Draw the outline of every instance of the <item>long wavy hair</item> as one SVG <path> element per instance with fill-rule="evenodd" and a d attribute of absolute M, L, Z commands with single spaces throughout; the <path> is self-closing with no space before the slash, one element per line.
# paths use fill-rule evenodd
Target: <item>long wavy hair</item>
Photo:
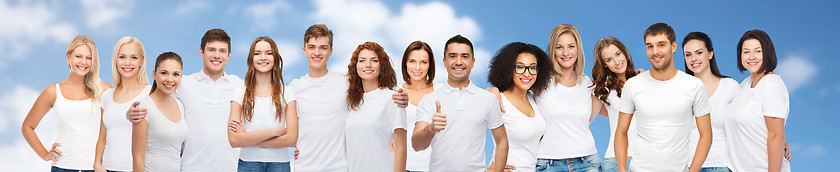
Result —
<path fill-rule="evenodd" d="M 357 110 L 363 103 L 364 90 L 361 77 L 359 75 L 356 68 L 359 55 L 362 50 L 369 50 L 375 52 L 379 60 L 380 66 L 379 82 L 378 88 L 393 89 L 396 85 L 396 79 L 395 72 L 391 65 L 390 59 L 382 47 L 378 44 L 374 42 L 366 42 L 359 45 L 353 53 L 348 66 L 348 73 L 349 87 L 347 91 L 347 96 L 348 108 L 352 110 Z"/>
<path fill-rule="evenodd" d="M 250 122 L 253 116 L 253 111 L 255 99 L 256 75 L 257 72 L 254 65 L 254 59 L 255 47 L 258 42 L 264 41 L 269 43 L 274 61 L 272 68 L 269 72 L 271 75 L 272 90 L 271 99 L 275 107 L 275 119 L 279 119 L 283 112 L 283 105 L 285 104 L 284 93 L 284 82 L 282 76 L 282 58 L 279 53 L 275 42 L 270 38 L 266 36 L 262 36 L 257 38 L 252 42 L 247 59 L 248 70 L 245 76 L 245 90 L 242 105 L 242 117 L 243 121 L 247 121 Z"/>
<path fill-rule="evenodd" d="M 600 39 L 596 44 L 594 51 L 594 63 L 592 71 L 594 82 L 590 87 L 594 87 L 593 92 L 596 97 L 607 105 L 611 105 L 607 99 L 611 90 L 616 90 L 619 97 L 620 97 L 624 83 L 628 79 L 635 76 L 634 65 L 632 61 L 632 57 L 628 53 L 626 47 L 616 38 L 608 36 L 607 37 Z M 602 58 L 601 51 L 610 45 L 615 45 L 626 58 L 626 62 L 627 66 L 625 67 L 624 76 L 625 80 L 620 80 L 617 76 L 617 74 L 613 72 L 606 66 L 606 62 Z"/>
<path fill-rule="evenodd" d="M 66 56 L 72 54 L 74 49 L 82 45 L 85 45 L 89 47 L 92 59 L 91 69 L 88 73 L 84 75 L 85 91 L 92 100 L 97 103 L 100 102 L 101 95 L 104 91 L 101 84 L 102 84 L 101 78 L 99 76 L 99 72 L 100 68 L 98 52 L 95 44 L 93 40 L 86 36 L 82 35 L 78 35 L 69 44 L 66 52 Z M 68 67 L 72 68 L 68 61 Z"/>

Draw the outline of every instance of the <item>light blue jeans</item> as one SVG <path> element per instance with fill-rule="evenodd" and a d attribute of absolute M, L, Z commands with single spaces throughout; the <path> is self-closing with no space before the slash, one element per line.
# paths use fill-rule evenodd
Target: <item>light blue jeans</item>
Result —
<path fill-rule="evenodd" d="M 604 158 L 604 159 L 601 166 L 601 172 L 617 172 L 618 170 L 617 161 L 615 157 L 610 157 L 608 158 Z M 630 163 L 631 159 L 628 159 L 626 165 L 626 169 L 628 169 L 629 171 Z"/>
<path fill-rule="evenodd" d="M 601 162 L 600 158 L 598 154 L 594 154 L 587 156 L 563 159 L 538 159 L 536 167 L 536 171 L 541 172 L 565 172 L 569 171 L 592 172 L 600 172 Z"/>
<path fill-rule="evenodd" d="M 247 161 L 239 160 L 238 165 L 237 171 L 240 172 L 290 172 L 291 170 L 290 163 L 288 162 L 263 162 Z"/>
<path fill-rule="evenodd" d="M 699 172 L 733 172 L 727 167 L 704 167 L 700 169 Z"/>

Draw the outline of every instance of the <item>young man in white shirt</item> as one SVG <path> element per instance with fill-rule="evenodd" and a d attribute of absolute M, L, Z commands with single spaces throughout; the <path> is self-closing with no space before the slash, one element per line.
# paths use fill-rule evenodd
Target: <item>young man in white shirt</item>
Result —
<path fill-rule="evenodd" d="M 414 132 L 411 139 L 414 150 L 419 151 L 432 146 L 430 165 L 430 171 L 485 171 L 485 127 L 491 130 L 496 146 L 494 163 L 490 170 L 501 172 L 506 164 L 508 145 L 507 138 L 501 115 L 498 101 L 495 95 L 475 86 L 468 78 L 475 61 L 472 42 L 459 34 L 446 41 L 443 61 L 448 73 L 447 84 L 422 98 L 418 106 L 417 119 Z"/>
<path fill-rule="evenodd" d="M 230 57 L 230 38 L 223 29 L 211 29 L 206 32 L 201 40 L 200 56 L 203 60 L 203 70 L 184 77 L 174 95 L 184 103 L 184 117 L 190 129 L 189 134 L 182 149 L 181 170 L 186 172 L 197 171 L 236 171 L 239 151 L 230 146 L 227 135 L 227 123 L 230 112 L 229 103 L 234 90 L 244 86 L 244 81 L 236 76 L 225 73 L 224 69 Z M 139 104 L 135 102 L 128 110 L 127 117 L 132 123 L 138 122 L 145 117 L 147 112 L 145 108 L 135 108 Z"/>
<path fill-rule="evenodd" d="M 618 125 L 615 141 L 615 152 L 619 172 L 629 171 L 626 167 L 628 141 L 627 131 L 630 125 L 631 119 L 636 120 L 638 138 L 635 143 L 635 152 L 631 163 L 632 171 L 642 172 L 647 171 L 699 171 L 707 155 L 711 145 L 712 134 L 709 114 L 711 110 L 710 104 L 702 82 L 696 78 L 676 69 L 673 63 L 673 55 L 676 50 L 675 33 L 671 27 L 664 23 L 656 23 L 647 28 L 644 34 L 644 39 L 648 58 L 654 68 L 628 80 L 623 87 Z M 696 121 L 696 125 L 700 134 L 700 139 L 692 161 L 688 160 L 688 145 L 692 116 Z"/>
<path fill-rule="evenodd" d="M 333 40 L 333 35 L 326 25 L 319 24 L 308 27 L 304 35 L 304 46 L 302 50 L 307 59 L 309 73 L 306 75 L 292 81 L 289 87 L 296 93 L 299 122 L 299 136 L 296 146 L 296 161 L 292 164 L 295 171 L 347 171 L 347 165 L 345 143 L 345 127 L 346 117 L 349 112 L 346 99 L 346 91 L 350 85 L 344 73 L 328 71 L 327 63 L 332 52 Z M 401 89 L 391 97 L 398 106 L 403 108 L 407 105 L 408 97 Z"/>

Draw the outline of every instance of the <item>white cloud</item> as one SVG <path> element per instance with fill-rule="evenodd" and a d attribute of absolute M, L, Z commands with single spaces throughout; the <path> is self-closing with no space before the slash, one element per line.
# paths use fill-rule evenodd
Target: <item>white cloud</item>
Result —
<path fill-rule="evenodd" d="M 278 47 L 278 51 L 280 52 L 284 62 L 283 66 L 288 69 L 289 68 L 299 68 L 307 66 L 305 65 L 297 64 L 306 58 L 302 54 L 302 46 L 301 44 L 282 41 L 280 40 L 274 40 Z"/>
<path fill-rule="evenodd" d="M 209 9 L 211 4 L 210 4 L 205 0 L 185 0 L 187 1 L 183 1 L 179 4 L 173 9 L 175 15 L 181 17 L 182 17 L 202 11 L 206 9 Z"/>
<path fill-rule="evenodd" d="M 243 11 L 244 15 L 249 16 L 253 23 L 258 27 L 262 29 L 269 29 L 275 25 L 278 20 L 275 18 L 281 15 L 277 13 L 280 13 L 292 10 L 291 5 L 287 2 L 280 0 L 274 0 L 274 1 L 258 3 L 252 4 L 244 7 Z"/>
<path fill-rule="evenodd" d="M 40 93 L 34 89 L 21 86 L 16 86 L 0 98 L 0 135 L 5 139 L 0 144 L 0 152 L 3 152 L 3 156 L 0 156 L 0 171 L 44 171 L 50 168 L 50 163 L 41 160 L 30 147 L 23 138 L 19 129 L 30 108 Z M 43 118 L 35 131 L 44 145 L 51 145 L 57 133 L 56 126 L 56 119 L 51 110 Z"/>
<path fill-rule="evenodd" d="M 128 15 L 128 14 L 132 9 L 134 2 L 129 0 L 81 0 L 81 4 L 83 8 L 85 15 L 86 23 L 89 28 L 98 29 L 105 27 L 116 28 L 116 25 L 112 24 L 119 19 Z"/>
<path fill-rule="evenodd" d="M 793 155 L 792 160 L 797 155 L 804 155 L 802 156 L 813 158 L 820 157 L 827 154 L 827 151 L 824 145 L 820 143 L 814 143 L 809 145 L 805 145 L 798 143 L 788 143 L 790 148 L 791 148 L 791 152 Z"/>
<path fill-rule="evenodd" d="M 804 86 L 809 83 L 814 76 L 818 73 L 819 67 L 813 62 L 808 59 L 801 56 L 794 55 L 781 60 L 777 66 L 776 72 L 782 76 L 789 91 L 789 92 L 793 92 L 802 86 Z"/>
<path fill-rule="evenodd" d="M 57 13 L 59 5 L 42 2 L 22 1 L 15 4 L 10 4 L 5 0 L 0 0 L 0 16 L 4 16 L 0 23 L 0 52 L 4 52 L 4 56 L 0 56 L 0 68 L 5 67 L 7 60 L 21 58 L 32 51 L 35 46 L 46 42 L 61 43 L 67 42 L 72 39 L 77 31 L 76 27 L 65 21 L 60 20 Z"/>

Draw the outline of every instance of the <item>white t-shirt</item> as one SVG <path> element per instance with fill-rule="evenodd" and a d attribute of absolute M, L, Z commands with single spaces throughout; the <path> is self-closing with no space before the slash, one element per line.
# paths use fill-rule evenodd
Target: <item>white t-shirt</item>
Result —
<path fill-rule="evenodd" d="M 712 108 L 710 115 L 713 138 L 711 147 L 702 167 L 727 167 L 729 163 L 728 149 L 726 135 L 724 128 L 727 113 L 725 113 L 725 109 L 738 94 L 740 89 L 738 82 L 731 78 L 721 78 L 717 88 L 709 99 L 710 104 Z M 693 122 L 692 125 L 689 144 L 689 160 L 693 159 L 700 137 L 699 132 L 696 126 L 696 122 Z"/>
<path fill-rule="evenodd" d="M 503 125 L 500 108 L 496 96 L 476 86 L 471 81 L 469 85 L 462 89 L 454 88 L 447 84 L 444 84 L 433 92 L 424 96 L 419 103 L 417 114 L 418 122 L 422 121 L 431 124 L 436 108 L 436 101 L 440 101 L 441 107 L 441 112 L 447 115 L 446 128 L 435 134 L 431 142 L 432 151 L 430 161 L 430 171 L 486 171 L 485 160 L 485 150 L 486 128 L 494 129 Z"/>
<path fill-rule="evenodd" d="M 633 120 L 636 124 L 638 137 L 636 141 L 635 152 L 630 165 L 631 170 L 640 172 L 649 171 L 685 171 L 688 167 L 689 161 L 688 157 L 689 134 L 695 117 L 699 117 L 710 113 L 711 107 L 702 82 L 698 79 L 681 71 L 677 72 L 671 79 L 664 81 L 656 80 L 650 76 L 650 70 L 630 79 L 625 83 L 622 93 L 620 111 L 626 113 L 634 114 Z"/>
<path fill-rule="evenodd" d="M 767 171 L 768 167 L 767 139 L 768 133 L 767 127 L 764 117 L 771 117 L 787 119 L 789 114 L 789 96 L 787 88 L 780 76 L 776 74 L 767 74 L 758 82 L 754 88 L 750 88 L 752 83 L 751 77 L 747 77 L 740 85 L 741 91 L 728 107 L 729 117 L 725 124 L 727 140 L 730 150 L 730 158 L 731 162 L 730 167 L 733 171 Z M 783 167 L 788 163 L 783 162 Z"/>
<path fill-rule="evenodd" d="M 539 144 L 538 158 L 545 159 L 562 159 L 580 157 L 596 154 L 597 152 L 594 139 L 589 127 L 592 113 L 592 89 L 588 87 L 593 84 L 589 77 L 584 75 L 581 82 L 572 87 L 567 87 L 551 80 L 548 87 L 541 95 L 536 97 L 536 101 L 540 109 L 543 114 L 547 124 L 546 132 Z"/>
<path fill-rule="evenodd" d="M 537 150 L 540 139 L 546 131 L 546 123 L 535 101 L 531 92 L 528 92 L 527 97 L 530 105 L 534 112 L 534 117 L 529 117 L 517 109 L 507 98 L 503 92 L 501 95 L 505 111 L 502 116 L 508 138 L 509 147 L 506 165 L 511 165 L 515 167 L 516 171 L 535 171 L 537 160 Z"/>
<path fill-rule="evenodd" d="M 189 130 L 184 117 L 184 107 L 180 100 L 175 97 L 179 110 L 181 119 L 175 122 L 166 117 L 157 107 L 155 103 L 149 96 L 145 96 L 140 101 L 139 108 L 146 108 L 148 113 L 145 118 L 148 124 L 146 143 L 145 162 L 144 166 L 146 171 L 154 172 L 157 171 L 180 171 L 181 165 L 181 155 L 182 145 L 188 137 Z"/>
<path fill-rule="evenodd" d="M 405 118 L 406 112 L 404 108 L 399 108 L 393 101 L 391 97 L 396 91 L 388 89 L 377 89 L 363 94 L 363 102 L 356 111 L 351 110 L 347 116 L 345 125 L 347 165 L 349 171 L 371 172 L 375 171 L 390 172 L 394 171 L 395 151 L 392 145 L 394 140 L 393 135 L 395 130 L 401 129 L 405 131 L 406 125 Z"/>
<path fill-rule="evenodd" d="M 617 96 L 618 94 L 616 90 L 611 90 L 606 100 L 611 104 L 603 104 L 606 108 L 608 113 L 610 125 L 610 130 L 611 132 L 609 144 L 604 157 L 605 158 L 615 157 L 614 145 L 616 133 L 619 117 L 619 107 L 621 103 L 621 99 Z M 628 140 L 628 146 L 627 153 L 628 157 L 632 157 L 634 153 L 635 140 L 637 139 L 637 136 L 635 123 L 632 119 L 627 132 Z"/>
<path fill-rule="evenodd" d="M 297 108 L 299 120 L 299 135 L 296 149 L 300 150 L 299 158 L 293 163 L 295 171 L 346 171 L 347 167 L 345 145 L 345 125 L 348 109 L 346 98 L 346 91 L 349 86 L 347 79 L 343 74 L 333 72 L 329 72 L 325 75 L 317 78 L 313 78 L 308 75 L 292 81 L 289 87 L 295 92 L 297 101 Z"/>
<path fill-rule="evenodd" d="M 55 114 L 57 121 L 57 133 L 55 143 L 61 144 L 55 148 L 62 152 L 62 157 L 51 165 L 67 169 L 88 170 L 92 170 L 95 156 L 95 148 L 98 138 L 101 115 L 101 109 L 98 102 L 93 102 L 92 99 L 76 100 L 69 100 L 64 97 L 58 84 L 56 84 L 56 98 L 52 110 Z"/>
<path fill-rule="evenodd" d="M 277 127 L 285 127 L 285 111 L 281 112 L 281 117 L 276 117 L 276 108 L 272 99 L 272 97 L 259 97 L 255 96 L 252 112 L 252 116 L 250 121 L 242 119 L 243 126 L 247 132 L 254 132 Z M 290 160 L 288 148 L 264 148 L 256 146 L 241 147 L 239 159 L 252 162 L 289 162 Z M 235 102 L 241 106 L 243 102 L 246 87 L 240 87 L 233 93 L 231 101 Z M 290 102 L 295 101 L 294 93 L 291 89 L 285 88 L 283 97 L 286 102 Z M 285 110 L 286 103 L 281 103 L 281 106 L 284 106 L 283 110 Z"/>
<path fill-rule="evenodd" d="M 225 73 L 222 77 L 214 81 L 202 71 L 189 75 L 183 77 L 174 95 L 184 103 L 184 115 L 187 125 L 190 126 L 189 134 L 184 146 L 181 170 L 187 172 L 222 171 L 235 171 L 238 166 L 239 148 L 231 148 L 227 135 L 227 124 L 230 113 L 230 104 L 231 96 L 236 88 L 243 87 L 244 81 L 233 75 Z"/>
<path fill-rule="evenodd" d="M 417 106 L 409 103 L 405 109 L 406 111 L 406 119 L 407 127 L 406 125 L 407 135 L 407 147 L 406 166 L 406 170 L 413 171 L 429 171 L 429 166 L 431 151 L 431 147 L 421 151 L 414 151 L 411 140 L 416 122 L 417 122 L 416 114 L 417 110 Z M 433 84 L 433 87 L 435 90 L 441 86 L 441 84 Z"/>
<path fill-rule="evenodd" d="M 125 115 L 132 103 L 136 102 L 140 99 L 149 95 L 151 89 L 151 85 L 147 85 L 138 95 L 130 100 L 123 103 L 118 103 L 114 101 L 114 94 L 115 88 L 111 88 L 102 93 L 101 104 L 100 104 L 103 109 L 102 119 L 106 130 L 106 142 L 102 159 L 102 164 L 107 170 L 116 171 L 132 171 L 133 163 L 133 159 L 131 150 L 132 132 L 132 123 L 125 118 Z"/>

